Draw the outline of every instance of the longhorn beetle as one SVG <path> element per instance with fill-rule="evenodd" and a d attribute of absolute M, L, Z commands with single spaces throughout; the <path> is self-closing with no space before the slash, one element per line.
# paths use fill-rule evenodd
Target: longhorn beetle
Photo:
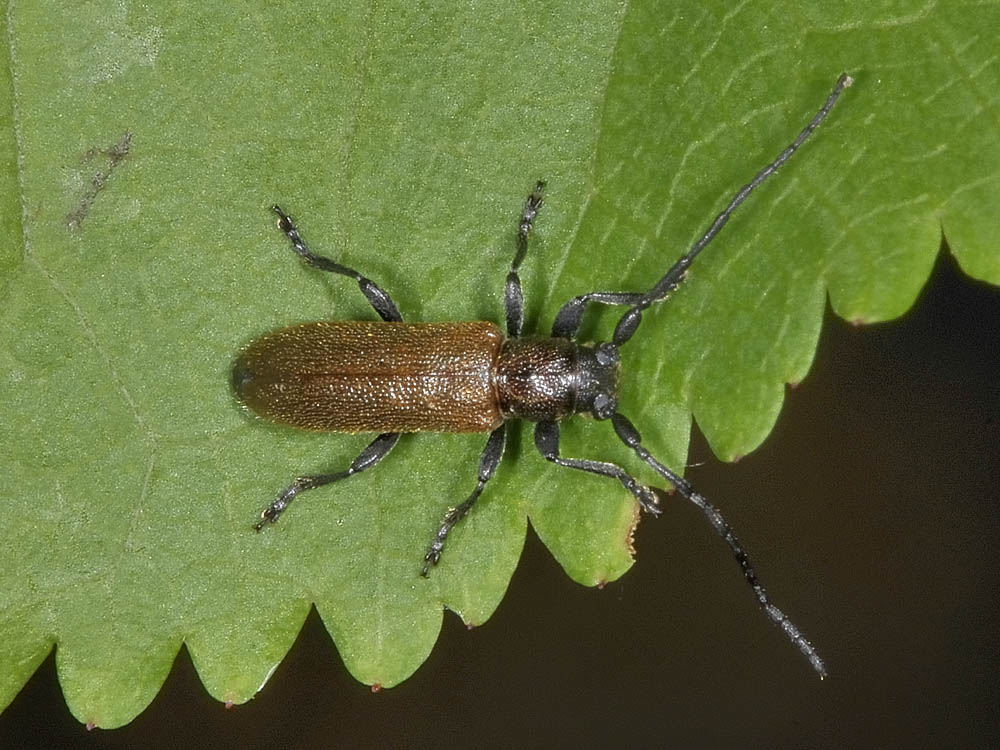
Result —
<path fill-rule="evenodd" d="M 539 181 L 524 205 L 517 233 L 516 253 L 505 283 L 506 339 L 492 322 L 406 324 L 388 293 L 357 271 L 310 252 L 289 216 L 274 205 L 279 227 L 308 266 L 352 278 L 384 322 L 313 322 L 279 330 L 254 341 L 238 356 L 232 371 L 233 388 L 244 404 L 265 418 L 306 430 L 379 434 L 344 471 L 299 477 L 262 512 L 255 529 L 276 521 L 299 493 L 347 478 L 373 467 L 387 455 L 404 432 L 490 432 L 480 459 L 477 485 L 465 501 L 448 510 L 424 558 L 423 576 L 439 561 L 449 532 L 472 508 L 501 461 L 508 419 L 519 418 L 536 422 L 534 443 L 544 458 L 555 464 L 619 480 L 648 514 L 659 515 L 667 491 L 644 485 L 615 463 L 560 456 L 560 420 L 580 412 L 610 422 L 623 443 L 702 512 L 733 553 L 764 612 L 804 654 L 821 678 L 826 674 L 823 661 L 803 634 L 770 600 L 739 540 L 717 509 L 684 479 L 648 453 L 634 424 L 618 411 L 619 350 L 635 333 L 645 309 L 666 299 L 679 285 L 696 255 L 717 235 L 739 205 L 796 152 L 829 113 L 851 78 L 843 73 L 820 110 L 794 141 L 733 196 L 705 233 L 647 292 L 593 292 L 571 298 L 557 313 L 550 336 L 522 334 L 524 303 L 518 270 L 526 254 L 529 234 L 542 202 L 544 183 Z M 627 307 L 609 341 L 587 346 L 575 341 L 586 306 L 592 302 Z"/>

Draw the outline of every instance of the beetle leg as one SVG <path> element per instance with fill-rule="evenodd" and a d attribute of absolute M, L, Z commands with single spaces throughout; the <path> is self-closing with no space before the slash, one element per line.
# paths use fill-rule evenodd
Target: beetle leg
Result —
<path fill-rule="evenodd" d="M 421 574 L 426 577 L 430 568 L 439 562 L 445 541 L 452 527 L 462 519 L 472 508 L 487 483 L 492 477 L 501 460 L 505 445 L 506 423 L 492 432 L 481 455 L 479 469 L 477 486 L 466 500 L 458 506 L 448 510 L 437 533 L 424 558 L 425 562 Z"/>
<path fill-rule="evenodd" d="M 665 490 L 644 485 L 619 466 L 612 463 L 582 459 L 564 458 L 559 456 L 560 427 L 556 421 L 544 421 L 537 423 L 534 436 L 536 447 L 544 458 L 558 465 L 617 479 L 631 492 L 644 510 L 654 515 L 661 514 L 660 502 L 668 495 Z"/>
<path fill-rule="evenodd" d="M 317 269 L 343 275 L 356 280 L 363 294 L 384 321 L 402 321 L 402 317 L 396 305 L 388 294 L 372 281 L 358 272 L 322 256 L 314 255 L 306 246 L 292 220 L 276 205 L 271 208 L 279 217 L 278 225 L 291 242 L 294 250 L 311 266 Z"/>
<path fill-rule="evenodd" d="M 254 526 L 259 533 L 266 523 L 274 523 L 282 513 L 299 493 L 335 482 L 353 475 L 372 467 L 384 458 L 399 440 L 400 432 L 382 433 L 364 449 L 345 471 L 327 474 L 299 477 L 276 498 L 260 515 L 260 519 Z"/>
<path fill-rule="evenodd" d="M 534 190 L 525 203 L 519 225 L 517 239 L 517 251 L 506 280 L 505 291 L 504 295 L 508 335 L 512 337 L 519 336 L 522 330 L 524 313 L 524 304 L 522 288 L 518 270 L 527 252 L 527 239 L 538 211 L 542 204 L 542 196 L 545 185 L 544 181 L 539 180 L 536 184 Z"/>
<path fill-rule="evenodd" d="M 623 415 L 616 413 L 612 418 L 612 423 L 618 436 L 636 455 L 673 485 L 681 496 L 698 507 L 722 539 L 728 544 L 744 575 L 765 614 L 779 627 L 799 650 L 804 654 L 820 677 L 825 677 L 826 671 L 824 664 L 814 648 L 801 632 L 771 600 L 759 579 L 747 554 L 732 528 L 717 509 L 687 481 L 654 458 L 641 444 L 641 435 L 631 422 Z"/>
<path fill-rule="evenodd" d="M 592 302 L 597 302 L 609 305 L 634 306 L 644 297 L 643 293 L 631 292 L 594 292 L 573 297 L 561 307 L 555 318 L 551 336 L 556 337 L 574 339 L 581 324 L 586 305 Z"/>

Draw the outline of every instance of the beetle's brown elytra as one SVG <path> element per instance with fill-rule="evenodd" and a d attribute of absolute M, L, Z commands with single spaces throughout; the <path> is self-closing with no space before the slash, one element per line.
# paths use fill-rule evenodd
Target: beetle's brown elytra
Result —
<path fill-rule="evenodd" d="M 504 418 L 499 406 L 495 378 L 504 337 L 493 323 L 415 323 L 350 321 L 309 323 L 280 330 L 256 340 L 241 354 L 234 368 L 234 386 L 241 400 L 257 413 L 273 421 L 308 430 L 347 432 L 489 432 L 502 425 Z"/>
<path fill-rule="evenodd" d="M 518 418 L 536 422 L 535 445 L 545 459 L 555 464 L 619 480 L 645 511 L 658 516 L 666 491 L 644 485 L 615 463 L 559 456 L 560 420 L 581 412 L 611 422 L 620 440 L 673 487 L 679 495 L 696 505 L 733 553 L 765 614 L 782 629 L 822 678 L 826 673 L 824 663 L 808 640 L 770 600 L 739 540 L 717 509 L 687 482 L 650 454 L 633 424 L 618 411 L 619 350 L 636 332 L 645 309 L 666 299 L 680 284 L 696 255 L 716 236 L 739 205 L 794 154 L 831 111 L 842 91 L 854 81 L 844 73 L 818 112 L 787 148 L 732 197 L 704 234 L 647 292 L 594 292 L 571 298 L 557 313 L 550 336 L 522 334 L 524 307 L 519 268 L 527 252 L 527 240 L 542 202 L 544 183 L 539 181 L 527 199 L 520 218 L 514 259 L 505 283 L 506 337 L 493 323 L 404 323 L 396 303 L 377 284 L 356 271 L 310 251 L 290 218 L 275 205 L 279 226 L 308 266 L 353 278 L 383 322 L 312 322 L 276 331 L 255 340 L 238 356 L 232 371 L 232 385 L 241 402 L 263 417 L 301 429 L 355 433 L 380 433 L 346 469 L 332 473 L 299 477 L 262 512 L 256 530 L 275 521 L 299 493 L 348 478 L 375 465 L 388 454 L 403 432 L 490 432 L 480 460 L 477 485 L 463 503 L 448 510 L 424 558 L 423 575 L 439 562 L 449 532 L 472 508 L 498 466 L 504 450 L 507 420 Z M 626 307 L 610 341 L 586 346 L 575 341 L 587 305 L 592 303 Z"/>

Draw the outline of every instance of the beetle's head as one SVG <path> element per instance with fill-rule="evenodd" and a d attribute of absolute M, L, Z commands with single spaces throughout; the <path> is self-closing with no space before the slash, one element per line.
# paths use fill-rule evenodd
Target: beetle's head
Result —
<path fill-rule="evenodd" d="M 576 413 L 588 413 L 598 420 L 607 420 L 617 412 L 618 400 L 619 370 L 620 359 L 617 345 L 609 342 L 588 346 L 580 346 L 578 350 L 576 400 L 574 409 Z"/>

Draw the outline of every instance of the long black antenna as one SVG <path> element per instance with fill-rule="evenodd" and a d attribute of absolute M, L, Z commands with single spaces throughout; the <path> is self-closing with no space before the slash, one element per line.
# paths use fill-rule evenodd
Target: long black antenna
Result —
<path fill-rule="evenodd" d="M 844 72 L 839 78 L 823 106 L 789 146 L 785 148 L 777 158 L 758 172 L 754 178 L 734 195 L 727 206 L 714 220 L 703 236 L 667 272 L 649 291 L 640 297 L 618 322 L 612 339 L 614 344 L 621 345 L 631 338 L 642 319 L 642 311 L 651 305 L 664 299 L 679 285 L 692 261 L 705 246 L 718 234 L 741 203 L 763 182 L 777 171 L 798 149 L 825 119 L 832 109 L 842 91 L 853 83 L 853 79 Z"/>
<path fill-rule="evenodd" d="M 810 642 L 792 621 L 772 601 L 761 581 L 745 549 L 730 525 L 715 506 L 693 488 L 690 483 L 653 457 L 642 444 L 640 434 L 633 424 L 621 413 L 615 413 L 612 418 L 613 426 L 620 440 L 635 452 L 637 456 L 670 482 L 681 496 L 699 508 L 719 536 L 727 543 L 765 615 L 784 632 L 786 636 L 803 654 L 822 680 L 828 675 L 824 662 Z"/>

